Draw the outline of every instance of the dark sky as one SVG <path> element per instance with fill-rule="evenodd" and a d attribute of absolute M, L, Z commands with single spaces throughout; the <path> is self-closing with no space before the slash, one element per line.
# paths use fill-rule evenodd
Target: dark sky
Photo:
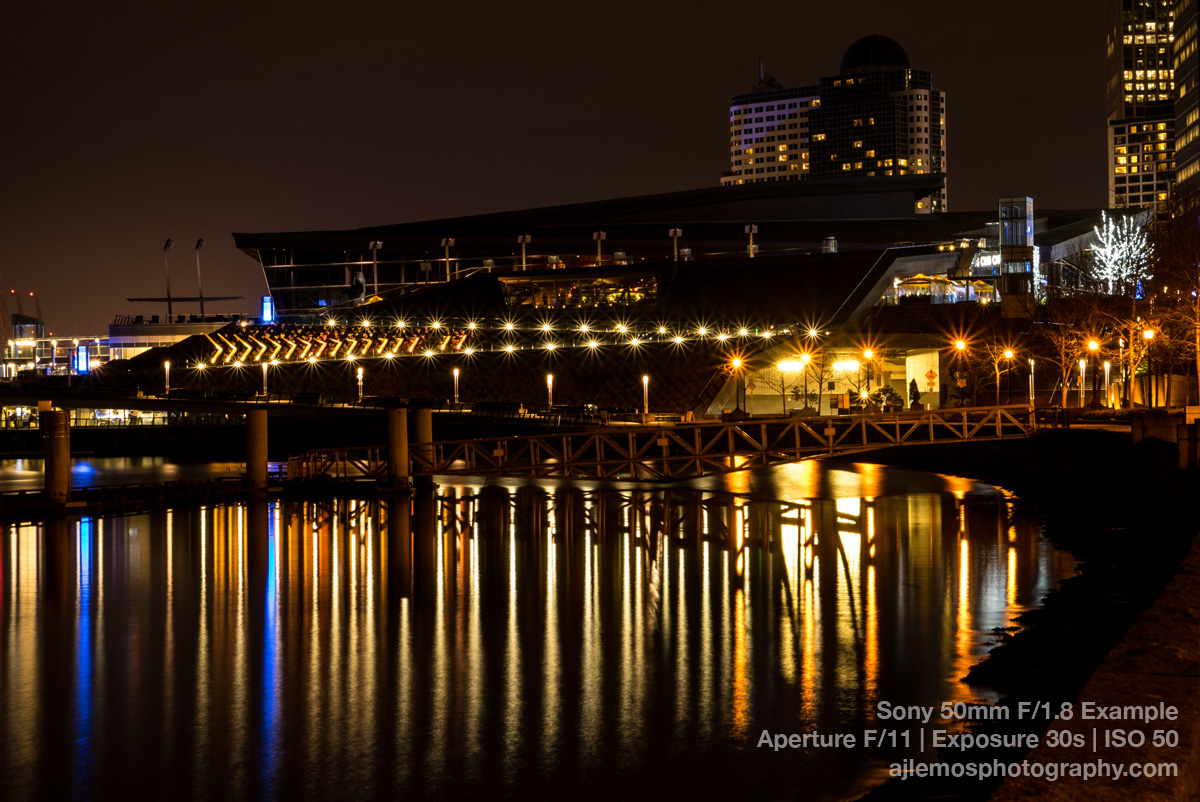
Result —
<path fill-rule="evenodd" d="M 162 241 L 172 236 L 172 294 L 195 295 L 194 241 L 202 235 L 205 293 L 247 297 L 217 309 L 250 311 L 265 289 L 257 264 L 234 248 L 230 232 L 346 228 L 715 185 L 728 165 L 728 97 L 753 85 L 760 55 L 784 86 L 805 85 L 837 70 L 843 49 L 860 36 L 876 32 L 896 39 L 946 93 L 950 209 L 992 209 L 998 196 L 1030 194 L 1039 208 L 1099 207 L 1105 201 L 1103 6 L 1093 0 L 1055 0 L 1009 15 L 1000 7 L 957 0 L 838 2 L 554 2 L 236 3 L 214 1 L 187 10 L 175 3 L 18 3 L 7 9 L 0 44 L 4 92 L 0 142 L 5 203 L 0 215 L 0 280 L 4 289 L 38 292 L 50 327 L 57 335 L 102 333 L 115 313 L 163 311 L 122 299 L 163 293 Z"/>

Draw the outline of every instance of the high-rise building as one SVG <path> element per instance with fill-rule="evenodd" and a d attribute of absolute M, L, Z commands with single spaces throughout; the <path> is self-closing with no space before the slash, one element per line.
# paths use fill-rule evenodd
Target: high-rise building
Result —
<path fill-rule="evenodd" d="M 857 40 L 844 53 L 838 75 L 821 78 L 817 85 L 788 89 L 760 68 L 760 80 L 749 92 L 733 96 L 729 111 L 730 139 L 730 170 L 721 176 L 722 185 L 818 179 L 870 178 L 946 173 L 946 93 L 934 88 L 930 71 L 913 69 L 904 48 L 888 37 L 873 35 Z M 945 182 L 938 192 L 915 200 L 916 213 L 947 211 Z"/>
<path fill-rule="evenodd" d="M 1172 67 L 1175 84 L 1174 108 L 1176 140 L 1175 144 L 1176 186 L 1180 192 L 1195 195 L 1200 185 L 1196 178 L 1200 170 L 1200 54 L 1197 43 L 1197 27 L 1198 13 L 1196 0 L 1177 0 L 1175 7 L 1175 35 Z"/>
<path fill-rule="evenodd" d="M 1109 207 L 1165 207 L 1172 195 L 1175 176 L 1175 148 L 1176 112 L 1173 100 L 1175 90 L 1173 59 L 1175 0 L 1107 0 L 1106 11 L 1107 98 Z"/>

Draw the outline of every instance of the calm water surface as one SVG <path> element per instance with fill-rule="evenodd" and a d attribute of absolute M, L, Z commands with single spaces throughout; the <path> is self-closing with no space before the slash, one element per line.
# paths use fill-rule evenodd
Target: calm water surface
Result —
<path fill-rule="evenodd" d="M 1074 560 L 1050 547 L 1010 495 L 976 482 L 864 465 L 825 466 L 810 462 L 656 488 L 520 481 L 445 484 L 408 502 L 268 502 L 3 528 L 0 547 L 0 799 L 452 797 L 469 794 L 545 798 L 686 793 L 761 798 L 846 799 L 866 791 L 903 749 L 767 751 L 756 747 L 761 732 L 862 732 L 878 700 L 927 705 L 988 697 L 957 680 L 985 654 L 990 629 L 1008 624 L 1074 570 Z"/>
<path fill-rule="evenodd" d="M 159 456 L 143 457 L 76 457 L 71 460 L 70 487 L 76 488 L 122 484 L 148 483 L 240 477 L 244 472 L 244 462 L 205 462 L 180 460 Z M 44 489 L 43 458 L 7 458 L 0 460 L 0 492 L 25 491 L 38 491 Z"/>

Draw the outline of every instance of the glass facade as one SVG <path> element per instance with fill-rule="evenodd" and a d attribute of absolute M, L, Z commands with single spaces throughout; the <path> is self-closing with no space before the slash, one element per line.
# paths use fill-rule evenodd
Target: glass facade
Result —
<path fill-rule="evenodd" d="M 615 309 L 653 307 L 657 304 L 659 279 L 656 273 L 617 276 L 571 277 L 501 278 L 506 306 L 513 308 L 520 307 L 539 309 Z"/>
<path fill-rule="evenodd" d="M 1176 3 L 1172 0 L 1107 0 L 1107 88 L 1109 165 L 1107 169 L 1110 207 L 1164 207 L 1172 195 L 1175 177 L 1176 125 L 1174 64 Z M 1180 41 L 1180 48 L 1186 48 L 1188 43 Z"/>

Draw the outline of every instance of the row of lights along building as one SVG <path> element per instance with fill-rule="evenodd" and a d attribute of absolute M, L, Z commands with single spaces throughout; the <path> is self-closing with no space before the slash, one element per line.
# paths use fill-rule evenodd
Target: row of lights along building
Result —
<path fill-rule="evenodd" d="M 1004 199 L 991 223 L 974 219 L 920 233 L 891 231 L 891 220 L 950 217 L 947 197 L 946 98 L 928 70 L 914 69 L 904 49 L 890 38 L 872 35 L 856 41 L 845 51 L 838 73 L 810 86 L 788 89 L 762 69 L 752 91 L 734 96 L 729 109 L 730 167 L 719 183 L 747 192 L 747 207 L 761 209 L 763 200 L 782 212 L 762 220 L 764 254 L 803 256 L 849 248 L 867 251 L 919 244 L 929 252 L 900 258 L 885 279 L 889 286 L 876 303 L 1002 301 L 1034 296 L 1038 277 L 1089 236 L 1093 220 L 1038 221 L 1028 198 Z M 327 318 L 373 300 L 400 303 L 394 294 L 454 284 L 476 272 L 497 273 L 504 310 L 600 308 L 650 314 L 661 311 L 660 287 L 667 286 L 677 295 L 687 279 L 675 280 L 680 258 L 691 261 L 693 247 L 680 248 L 682 222 L 699 260 L 733 258 L 737 231 L 725 231 L 716 220 L 738 219 L 726 196 L 708 198 L 699 192 L 615 201 L 619 215 L 602 203 L 461 219 L 348 231 L 234 236 L 240 248 L 259 262 L 271 292 L 261 322 L 269 322 L 276 309 L 291 320 Z M 1111 205 L 1149 205 L 1168 198 L 1175 159 L 1174 130 L 1196 130 L 1172 125 L 1174 74 L 1182 61 L 1195 56 L 1195 0 L 1110 0 L 1110 74 L 1119 64 L 1121 81 L 1110 80 Z M 519 225 L 520 268 L 497 268 L 499 243 L 512 240 Z M 114 347 L 113 358 L 133 356 L 140 345 L 169 344 L 151 335 L 134 344 L 132 332 L 121 332 L 126 347 Z M 597 255 L 561 258 L 553 252 L 592 235 Z M 826 188 L 844 179 L 858 179 L 862 190 L 845 201 L 845 191 Z M 625 240 L 630 250 L 603 251 L 602 219 L 612 240 Z M 668 222 L 674 256 L 667 276 L 663 223 Z M 837 237 L 812 236 L 812 221 L 822 219 Z M 718 217 L 678 217 L 708 206 L 721 210 Z M 1057 238 L 1051 247 L 1034 248 L 1034 231 Z M 1196 96 L 1183 81 L 1177 93 L 1195 105 Z M 1191 26 L 1175 42 L 1175 18 Z M 753 257 L 758 225 L 746 225 Z M 537 252 L 525 257 L 533 229 Z M 421 243 L 442 243 L 433 256 Z M 142 320 L 131 317 L 120 322 L 135 329 Z M 1180 141 L 1180 155 L 1196 137 Z M 758 190 L 790 190 L 773 196 Z"/>

